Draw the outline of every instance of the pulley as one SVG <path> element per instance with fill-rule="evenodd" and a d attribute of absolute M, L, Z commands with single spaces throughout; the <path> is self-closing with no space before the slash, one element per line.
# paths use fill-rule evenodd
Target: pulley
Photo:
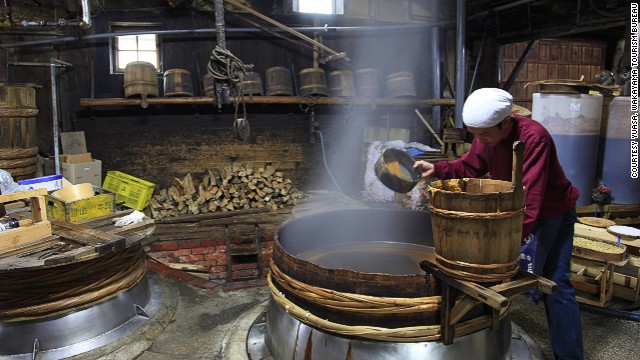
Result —
<path fill-rule="evenodd" d="M 250 126 L 248 120 L 245 118 L 236 118 L 234 121 L 233 126 L 235 137 L 241 140 L 246 141 L 249 139 L 250 135 Z"/>

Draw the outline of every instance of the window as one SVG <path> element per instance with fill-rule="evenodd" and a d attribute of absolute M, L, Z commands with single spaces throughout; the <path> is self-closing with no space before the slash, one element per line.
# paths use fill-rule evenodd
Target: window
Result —
<path fill-rule="evenodd" d="M 344 0 L 293 0 L 293 11 L 306 13 L 327 14 L 344 14 Z"/>
<path fill-rule="evenodd" d="M 128 63 L 136 61 L 145 61 L 154 65 L 159 72 L 161 72 L 160 42 L 157 34 L 149 33 L 155 30 L 159 30 L 159 26 L 148 24 L 128 24 L 126 25 L 112 24 L 111 27 L 112 32 L 122 32 L 123 36 L 115 36 L 111 41 L 111 69 L 112 73 L 123 73 Z"/>

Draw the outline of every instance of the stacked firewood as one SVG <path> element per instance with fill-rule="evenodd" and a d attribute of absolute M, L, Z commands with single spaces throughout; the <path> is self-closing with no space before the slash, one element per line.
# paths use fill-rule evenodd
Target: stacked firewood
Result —
<path fill-rule="evenodd" d="M 223 212 L 254 208 L 270 208 L 275 210 L 295 205 L 302 196 L 302 192 L 298 191 L 292 184 L 290 179 L 286 178 L 274 165 L 257 166 L 253 164 L 242 165 L 237 162 L 229 165 L 224 169 L 212 169 L 205 172 L 200 179 L 194 179 L 190 172 L 182 179 L 174 178 L 171 182 L 171 186 L 167 189 L 161 189 L 150 201 L 151 216 L 157 220 L 163 218 L 183 215 L 222 211 Z"/>

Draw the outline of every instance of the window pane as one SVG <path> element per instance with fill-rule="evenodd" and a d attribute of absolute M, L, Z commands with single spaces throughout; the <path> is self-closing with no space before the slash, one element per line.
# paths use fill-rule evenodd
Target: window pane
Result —
<path fill-rule="evenodd" d="M 333 14 L 332 4 L 333 6 L 333 0 L 299 0 L 299 12 L 313 13 L 324 14 Z"/>
<path fill-rule="evenodd" d="M 138 53 L 138 60 L 140 61 L 144 61 L 148 62 L 152 64 L 156 67 L 157 70 L 158 66 L 157 61 L 157 56 L 155 51 L 153 52 L 142 51 Z"/>
<path fill-rule="evenodd" d="M 125 36 L 119 36 L 115 39 L 117 39 L 117 46 L 119 50 L 135 50 L 137 49 L 136 36 L 134 35 L 129 35 Z"/>
<path fill-rule="evenodd" d="M 119 51 L 118 54 L 118 69 L 123 70 L 129 62 L 132 62 L 137 61 L 137 53 L 134 51 Z"/>
<path fill-rule="evenodd" d="M 141 50 L 155 50 L 156 48 L 156 35 L 154 34 L 146 34 L 144 35 L 139 35 L 138 38 L 138 49 Z"/>

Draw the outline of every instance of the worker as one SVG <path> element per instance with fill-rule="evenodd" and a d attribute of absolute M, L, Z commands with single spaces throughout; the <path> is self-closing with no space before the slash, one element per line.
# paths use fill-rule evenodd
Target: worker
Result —
<path fill-rule="evenodd" d="M 435 177 L 442 179 L 467 178 L 479 178 L 488 173 L 493 180 L 512 181 L 512 171 L 513 142 L 520 140 L 526 143 L 523 158 L 523 184 L 526 190 L 525 200 L 526 206 L 523 218 L 520 268 L 553 281 L 557 284 L 557 292 L 553 294 L 534 296 L 534 301 L 543 297 L 553 353 L 556 359 L 584 359 L 580 313 L 570 278 L 570 263 L 573 245 L 574 225 L 577 219 L 575 207 L 579 192 L 566 177 L 558 159 L 554 142 L 548 131 L 537 121 L 524 117 L 512 115 L 513 98 L 508 92 L 495 88 L 482 88 L 470 94 L 463 107 L 462 116 L 468 132 L 474 136 L 470 149 L 458 159 L 451 161 L 442 161 L 434 164 L 421 160 L 413 165 L 422 172 L 422 178 Z"/>

